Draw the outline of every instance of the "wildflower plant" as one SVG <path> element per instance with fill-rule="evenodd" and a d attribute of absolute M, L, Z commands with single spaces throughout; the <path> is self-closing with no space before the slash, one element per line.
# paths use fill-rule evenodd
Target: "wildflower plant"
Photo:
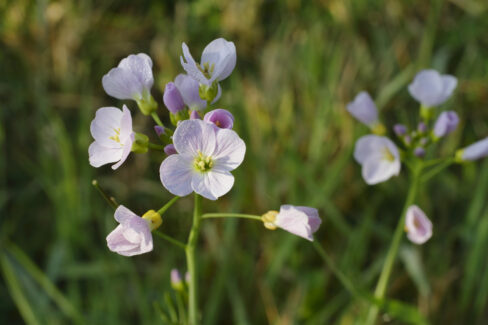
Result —
<path fill-rule="evenodd" d="M 95 186 L 115 209 L 115 219 L 119 224 L 107 237 L 107 245 L 110 250 L 123 256 L 132 256 L 151 252 L 153 248 L 153 234 L 185 251 L 188 271 L 184 283 L 177 269 L 171 272 L 171 282 L 173 289 L 178 292 L 178 299 L 185 299 L 188 312 L 181 315 L 180 323 L 199 324 L 201 317 L 198 310 L 198 266 L 195 258 L 201 223 L 204 219 L 229 217 L 250 219 L 260 221 L 268 229 L 280 228 L 311 241 L 321 222 L 318 211 L 310 207 L 283 205 L 279 211 L 270 211 L 261 215 L 254 215 L 234 213 L 202 213 L 201 199 L 216 200 L 225 195 L 232 189 L 235 180 L 232 171 L 239 167 L 245 158 L 246 145 L 233 128 L 238 123 L 230 111 L 212 106 L 221 98 L 222 88 L 220 83 L 230 76 L 236 65 L 236 48 L 233 42 L 220 38 L 206 45 L 199 64 L 194 60 L 187 45 L 183 42 L 181 64 L 187 74 L 181 74 L 165 85 L 163 99 L 171 125 L 164 125 L 159 116 L 163 111 L 150 93 L 153 85 L 152 60 L 147 54 L 129 55 L 102 78 L 103 87 L 110 96 L 125 100 L 134 100 L 142 114 L 152 117 L 156 124 L 152 135 L 158 143 L 151 141 L 148 135 L 133 131 L 131 111 L 125 104 L 122 110 L 115 107 L 104 107 L 99 109 L 91 125 L 91 132 L 95 141 L 89 146 L 89 163 L 96 168 L 114 162 L 112 168 L 117 169 L 125 162 L 131 152 L 142 154 L 156 152 L 161 161 L 159 172 L 162 187 L 175 196 L 158 210 L 150 209 L 141 216 L 122 205 L 118 205 L 94 182 Z M 186 243 L 169 236 L 159 229 L 168 210 L 178 199 L 194 193 L 193 223 Z"/>
<path fill-rule="evenodd" d="M 395 260 L 398 254 L 399 247 L 405 232 L 408 239 L 413 243 L 419 245 L 426 243 L 433 234 L 433 224 L 417 204 L 417 190 L 427 181 L 454 163 L 464 163 L 488 156 L 488 138 L 479 141 L 465 148 L 460 149 L 446 157 L 437 157 L 436 146 L 443 139 L 456 130 L 459 124 L 459 117 L 455 111 L 441 111 L 437 106 L 441 105 L 451 97 L 457 85 L 457 79 L 453 76 L 441 74 L 434 69 L 420 71 L 408 87 L 408 92 L 420 105 L 416 127 L 408 127 L 404 124 L 397 124 L 392 127 L 393 138 L 385 136 L 387 128 L 381 124 L 377 108 L 369 95 L 365 92 L 361 92 L 346 108 L 358 121 L 366 125 L 374 133 L 360 137 L 355 144 L 354 158 L 362 166 L 362 177 L 368 185 L 374 185 L 388 180 L 403 173 L 406 168 L 410 173 L 410 184 L 408 193 L 389 248 L 374 293 L 374 299 L 380 300 L 384 298 Z M 375 323 L 379 310 L 378 305 L 371 304 L 365 323 L 371 325 Z"/>

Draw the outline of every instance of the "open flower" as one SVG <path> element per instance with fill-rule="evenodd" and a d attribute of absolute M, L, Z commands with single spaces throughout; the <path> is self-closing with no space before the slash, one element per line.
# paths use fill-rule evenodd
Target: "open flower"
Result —
<path fill-rule="evenodd" d="M 112 251 L 124 256 L 131 256 L 146 253 L 152 251 L 153 247 L 153 242 L 150 225 L 149 221 L 140 217 L 122 205 L 116 209 L 114 217 L 120 224 L 106 237 L 108 248 Z"/>
<path fill-rule="evenodd" d="M 354 101 L 348 103 L 346 107 L 349 113 L 355 117 L 358 121 L 364 124 L 373 129 L 379 124 L 377 107 L 370 96 L 366 91 L 362 91 L 355 97 Z"/>
<path fill-rule="evenodd" d="M 488 137 L 474 143 L 467 147 L 459 150 L 456 153 L 456 161 L 473 161 L 488 156 Z"/>
<path fill-rule="evenodd" d="M 448 75 L 442 75 L 435 70 L 429 69 L 420 71 L 415 77 L 412 83 L 408 87 L 408 89 L 412 97 L 413 97 L 425 107 L 430 107 L 437 106 L 445 102 L 452 94 L 457 85 L 457 80 L 454 76 Z"/>
<path fill-rule="evenodd" d="M 236 49 L 234 43 L 227 41 L 223 38 L 219 38 L 208 44 L 203 51 L 200 63 L 197 63 L 193 58 L 188 47 L 185 43 L 182 44 L 183 56 L 179 58 L 184 69 L 189 75 L 200 83 L 208 86 L 212 85 L 214 81 L 221 81 L 228 77 L 232 72 L 236 64 Z"/>
<path fill-rule="evenodd" d="M 152 71 L 152 61 L 150 57 L 142 52 L 136 55 L 132 54 L 122 60 L 117 67 L 110 70 L 102 79 L 102 85 L 108 95 L 120 99 L 127 99 L 140 100 L 144 99 L 148 100 L 150 95 L 150 90 L 154 81 Z"/>
<path fill-rule="evenodd" d="M 178 89 L 182 97 L 185 104 L 192 110 L 204 110 L 207 106 L 207 101 L 202 99 L 201 98 L 199 92 L 199 82 L 193 78 L 188 75 L 184 74 L 180 74 L 175 78 L 174 83 Z M 212 104 L 216 102 L 220 98 L 222 93 L 220 85 L 219 84 L 217 94 L 215 98 L 213 99 Z"/>
<path fill-rule="evenodd" d="M 132 120 L 130 112 L 124 104 L 123 111 L 115 107 L 104 107 L 97 110 L 95 119 L 91 122 L 90 130 L 92 135 L 95 140 L 89 147 L 89 162 L 94 167 L 99 167 L 109 163 L 118 162 L 111 167 L 115 170 L 126 160 L 131 151 L 135 136 L 132 127 Z"/>
<path fill-rule="evenodd" d="M 432 223 L 421 209 L 417 205 L 413 205 L 408 208 L 406 213 L 405 226 L 405 230 L 407 231 L 407 235 L 408 239 L 414 243 L 418 244 L 422 244 L 431 238 L 432 234 Z"/>
<path fill-rule="evenodd" d="M 435 124 L 433 132 L 436 138 L 440 138 L 445 136 L 455 131 L 459 123 L 459 118 L 456 112 L 452 111 L 441 112 Z"/>
<path fill-rule="evenodd" d="M 216 109 L 206 113 L 203 119 L 204 121 L 212 123 L 216 126 L 220 128 L 228 129 L 232 129 L 234 121 L 234 117 L 233 116 L 228 110 L 222 109 Z"/>
<path fill-rule="evenodd" d="M 362 175 L 367 184 L 372 185 L 388 180 L 390 178 L 399 174 L 401 167 L 399 152 L 396 146 L 389 138 L 375 135 L 367 135 L 362 137 L 356 142 L 354 156 L 357 162 L 362 165 Z"/>
<path fill-rule="evenodd" d="M 164 160 L 160 167 L 160 178 L 163 185 L 168 191 L 177 196 L 185 196 L 194 191 L 208 199 L 215 200 L 229 191 L 233 187 L 234 177 L 230 172 L 239 166 L 244 158 L 246 147 L 244 142 L 235 131 L 227 129 L 217 129 L 210 123 L 197 119 L 181 121 L 173 134 L 173 142 L 177 154 L 171 155 Z"/>
<path fill-rule="evenodd" d="M 321 220 L 318 214 L 318 210 L 314 208 L 302 206 L 282 205 L 279 212 L 277 211 L 270 211 L 263 215 L 262 219 L 265 227 L 271 230 L 275 229 L 278 227 L 298 236 L 302 237 L 313 242 L 313 235 L 318 229 L 322 221 Z"/>

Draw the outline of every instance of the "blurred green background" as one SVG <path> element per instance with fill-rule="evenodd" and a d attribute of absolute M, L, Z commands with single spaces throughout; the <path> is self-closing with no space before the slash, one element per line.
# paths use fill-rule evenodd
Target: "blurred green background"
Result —
<path fill-rule="evenodd" d="M 235 128 L 247 143 L 247 156 L 242 166 L 234 172 L 237 180 L 232 191 L 217 202 L 205 202 L 203 211 L 263 213 L 284 203 L 318 207 L 324 222 L 316 237 L 340 267 L 360 288 L 373 289 L 405 198 L 407 173 L 375 187 L 366 186 L 351 153 L 356 139 L 368 131 L 349 116 L 344 107 L 361 90 L 368 90 L 375 99 L 388 126 L 400 121 L 415 127 L 418 107 L 405 88 L 422 67 L 432 67 L 460 78 L 455 95 L 441 109 L 455 109 L 463 119 L 460 128 L 439 145 L 435 155 L 449 156 L 454 150 L 488 134 L 488 2 L 481 0 L 452 0 L 272 1 L 268 0 L 148 1 L 3 0 L 0 4 L 0 225 L 0 324 L 162 324 L 154 305 L 166 311 L 165 292 L 170 292 L 169 275 L 170 268 L 186 269 L 184 255 L 157 237 L 153 253 L 127 259 L 108 251 L 104 238 L 116 226 L 112 211 L 90 184 L 94 177 L 117 200 L 138 213 L 160 206 L 171 198 L 159 181 L 160 154 L 133 155 L 114 173 L 108 165 L 96 170 L 88 164 L 89 126 L 97 107 L 129 105 L 133 113 L 135 129 L 154 138 L 152 121 L 138 112 L 135 103 L 118 101 L 104 94 L 100 78 L 130 53 L 147 52 L 154 61 L 155 85 L 152 93 L 161 105 L 163 85 L 183 71 L 178 62 L 184 40 L 196 58 L 210 41 L 221 36 L 236 43 L 238 64 L 231 77 L 222 83 L 223 95 L 217 106 L 229 109 L 236 118 Z M 199 250 L 201 291 L 200 298 L 204 324 L 359 324 L 367 306 L 352 298 L 330 273 L 309 242 L 279 230 L 272 233 L 256 222 L 237 220 L 205 220 Z M 423 187 L 417 201 L 434 223 L 434 237 L 420 248 L 404 240 L 387 295 L 417 307 L 432 324 L 486 324 L 488 320 L 488 161 L 453 167 Z M 163 231 L 185 241 L 191 222 L 192 198 L 180 200 L 164 217 Z M 386 313 L 377 323 L 403 324 Z M 158 112 L 165 122 L 169 120 L 163 106 Z"/>

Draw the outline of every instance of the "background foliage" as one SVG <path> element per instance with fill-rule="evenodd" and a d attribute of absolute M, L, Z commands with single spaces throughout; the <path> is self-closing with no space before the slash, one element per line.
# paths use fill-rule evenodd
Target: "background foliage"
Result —
<path fill-rule="evenodd" d="M 406 189 L 406 173 L 384 184 L 372 187 L 366 186 L 351 155 L 355 139 L 368 131 L 347 114 L 344 107 L 359 90 L 368 90 L 376 100 L 386 123 L 401 121 L 416 126 L 417 105 L 405 88 L 419 68 L 432 67 L 459 77 L 459 85 L 452 99 L 441 108 L 456 110 L 462 118 L 461 127 L 437 148 L 443 156 L 488 134 L 488 2 L 481 0 L 426 1 L 422 0 L 273 1 L 257 0 L 143 1 L 7 0 L 0 2 L 0 264 L 0 324 L 75 324 L 157 324 L 160 320 L 153 304 L 166 308 L 163 294 L 169 290 L 169 270 L 174 267 L 185 269 L 184 255 L 156 238 L 154 253 L 132 258 L 119 257 L 106 249 L 105 238 L 114 226 L 113 213 L 90 184 L 93 178 L 125 205 L 140 213 L 150 208 L 158 208 L 171 197 L 158 181 L 159 155 L 134 155 L 115 173 L 108 167 L 95 169 L 88 165 L 89 124 L 97 107 L 123 104 L 107 96 L 100 85 L 102 76 L 128 54 L 146 52 L 153 58 L 156 81 L 153 94 L 161 104 L 163 85 L 183 70 L 179 64 L 182 40 L 188 43 L 197 58 L 207 43 L 220 36 L 235 42 L 239 59 L 233 75 L 222 83 L 224 94 L 218 105 L 229 109 L 236 117 L 236 128 L 249 146 L 244 164 L 237 170 L 234 190 L 216 203 L 205 202 L 205 211 L 262 213 L 285 202 L 318 207 L 325 221 L 317 237 L 345 273 L 361 288 L 373 289 L 403 202 Z M 205 324 L 358 324 L 366 307 L 351 297 L 325 267 L 309 243 L 281 231 L 270 232 L 258 223 L 228 220 L 205 221 L 199 251 L 201 270 L 201 301 Z M 405 241 L 387 295 L 418 307 L 433 324 L 485 324 L 488 318 L 488 204 L 488 162 L 453 167 L 423 188 L 417 202 L 434 221 L 434 238 L 420 248 Z M 192 199 L 181 199 L 164 217 L 163 231 L 184 240 L 190 227 Z M 135 128 L 152 136 L 152 121 L 135 112 Z M 128 105 L 136 112 L 135 102 Z"/>

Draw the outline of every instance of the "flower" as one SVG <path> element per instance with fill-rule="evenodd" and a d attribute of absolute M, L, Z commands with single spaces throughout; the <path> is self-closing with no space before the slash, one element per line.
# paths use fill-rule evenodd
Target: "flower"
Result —
<path fill-rule="evenodd" d="M 432 234 L 432 223 L 421 209 L 417 205 L 412 205 L 407 209 L 405 223 L 405 229 L 407 232 L 407 236 L 409 240 L 416 244 L 422 244 L 431 238 Z"/>
<path fill-rule="evenodd" d="M 375 135 L 367 135 L 362 137 L 356 142 L 354 156 L 357 162 L 362 165 L 362 175 L 367 184 L 372 185 L 388 180 L 390 178 L 399 174 L 401 167 L 399 152 L 396 146 L 389 138 Z"/>
<path fill-rule="evenodd" d="M 95 140 L 89 147 L 89 162 L 94 167 L 99 167 L 109 163 L 118 162 L 111 167 L 115 170 L 126 160 L 131 151 L 133 142 L 135 138 L 135 134 L 132 129 L 132 120 L 130 112 L 124 104 L 122 111 L 115 107 L 104 107 L 97 110 L 95 119 L 91 123 L 90 130 L 92 135 Z"/>
<path fill-rule="evenodd" d="M 414 155 L 420 158 L 423 158 L 425 156 L 426 152 L 424 148 L 422 147 L 416 147 L 414 150 Z"/>
<path fill-rule="evenodd" d="M 102 83 L 104 90 L 111 96 L 120 99 L 129 99 L 140 100 L 146 98 L 149 94 L 154 81 L 152 71 L 152 59 L 146 54 L 140 53 L 136 55 L 132 54 L 122 60 L 117 67 L 110 70 L 102 79 Z"/>
<path fill-rule="evenodd" d="M 355 97 L 354 101 L 348 103 L 346 107 L 349 113 L 354 117 L 360 122 L 364 124 L 373 129 L 377 125 L 379 124 L 377 107 L 370 96 L 366 91 L 362 91 Z"/>
<path fill-rule="evenodd" d="M 236 64 L 236 49 L 234 43 L 226 40 L 222 38 L 218 38 L 207 45 L 203 51 L 200 63 L 195 62 L 189 50 L 188 46 L 184 43 L 182 45 L 183 57 L 180 56 L 181 63 L 184 69 L 188 74 L 190 76 L 200 83 L 208 86 L 212 85 L 215 81 L 221 81 L 228 77 L 232 72 Z"/>
<path fill-rule="evenodd" d="M 160 178 L 163 185 L 168 191 L 177 196 L 185 196 L 194 191 L 208 199 L 215 200 L 229 191 L 233 187 L 234 177 L 230 172 L 239 166 L 244 158 L 246 147 L 244 142 L 235 131 L 227 129 L 217 129 L 211 124 L 202 120 L 194 119 L 180 122 L 173 135 L 173 141 L 177 154 L 171 155 L 164 160 L 160 167 Z"/>
<path fill-rule="evenodd" d="M 165 105 L 171 113 L 175 114 L 180 111 L 184 109 L 185 104 L 182 97 L 180 92 L 176 86 L 173 82 L 170 82 L 166 84 L 163 96 L 163 101 Z"/>
<path fill-rule="evenodd" d="M 173 144 L 169 144 L 167 145 L 163 148 L 163 149 L 166 155 L 168 155 L 168 156 L 173 154 L 177 154 L 177 152 L 174 145 Z"/>
<path fill-rule="evenodd" d="M 202 99 L 201 98 L 199 92 L 199 84 L 196 80 L 189 76 L 185 74 L 180 74 L 175 78 L 174 83 L 178 89 L 182 97 L 184 102 L 190 109 L 195 110 L 204 110 L 207 106 L 207 101 Z M 222 92 L 219 84 L 217 94 L 215 98 L 213 99 L 212 104 L 216 102 L 220 98 Z"/>
<path fill-rule="evenodd" d="M 404 136 L 407 132 L 408 131 L 406 126 L 402 124 L 395 124 L 393 128 L 395 134 L 399 137 L 400 137 Z"/>
<path fill-rule="evenodd" d="M 203 119 L 204 121 L 212 123 L 216 126 L 220 128 L 228 129 L 232 129 L 234 121 L 234 118 L 232 114 L 228 111 L 224 109 L 216 109 L 206 113 Z"/>
<path fill-rule="evenodd" d="M 463 149 L 458 150 L 456 153 L 456 160 L 459 161 L 473 161 L 488 156 L 488 137 L 474 143 L 467 147 Z"/>
<path fill-rule="evenodd" d="M 122 205 L 116 209 L 114 217 L 120 224 L 106 237 L 107 245 L 110 250 L 124 256 L 131 256 L 146 253 L 152 251 L 153 247 L 153 242 L 150 225 L 149 221 L 138 216 Z"/>
<path fill-rule="evenodd" d="M 409 93 L 419 102 L 425 107 L 430 107 L 437 106 L 445 102 L 452 94 L 457 85 L 457 80 L 454 76 L 448 75 L 442 75 L 435 70 L 429 69 L 420 71 L 415 77 L 412 83 L 408 87 Z"/>
<path fill-rule="evenodd" d="M 313 235 L 318 229 L 322 221 L 321 220 L 318 214 L 318 210 L 314 208 L 302 206 L 282 205 L 280 208 L 280 212 L 274 211 L 270 211 L 263 215 L 262 219 L 266 228 L 273 230 L 278 227 L 298 236 L 302 237 L 313 242 Z"/>
<path fill-rule="evenodd" d="M 436 122 L 434 127 L 434 131 L 433 131 L 436 138 L 440 138 L 445 136 L 456 130 L 457 127 L 459 123 L 459 118 L 456 112 L 452 111 L 445 111 L 447 112 L 442 112 L 439 116 Z"/>

